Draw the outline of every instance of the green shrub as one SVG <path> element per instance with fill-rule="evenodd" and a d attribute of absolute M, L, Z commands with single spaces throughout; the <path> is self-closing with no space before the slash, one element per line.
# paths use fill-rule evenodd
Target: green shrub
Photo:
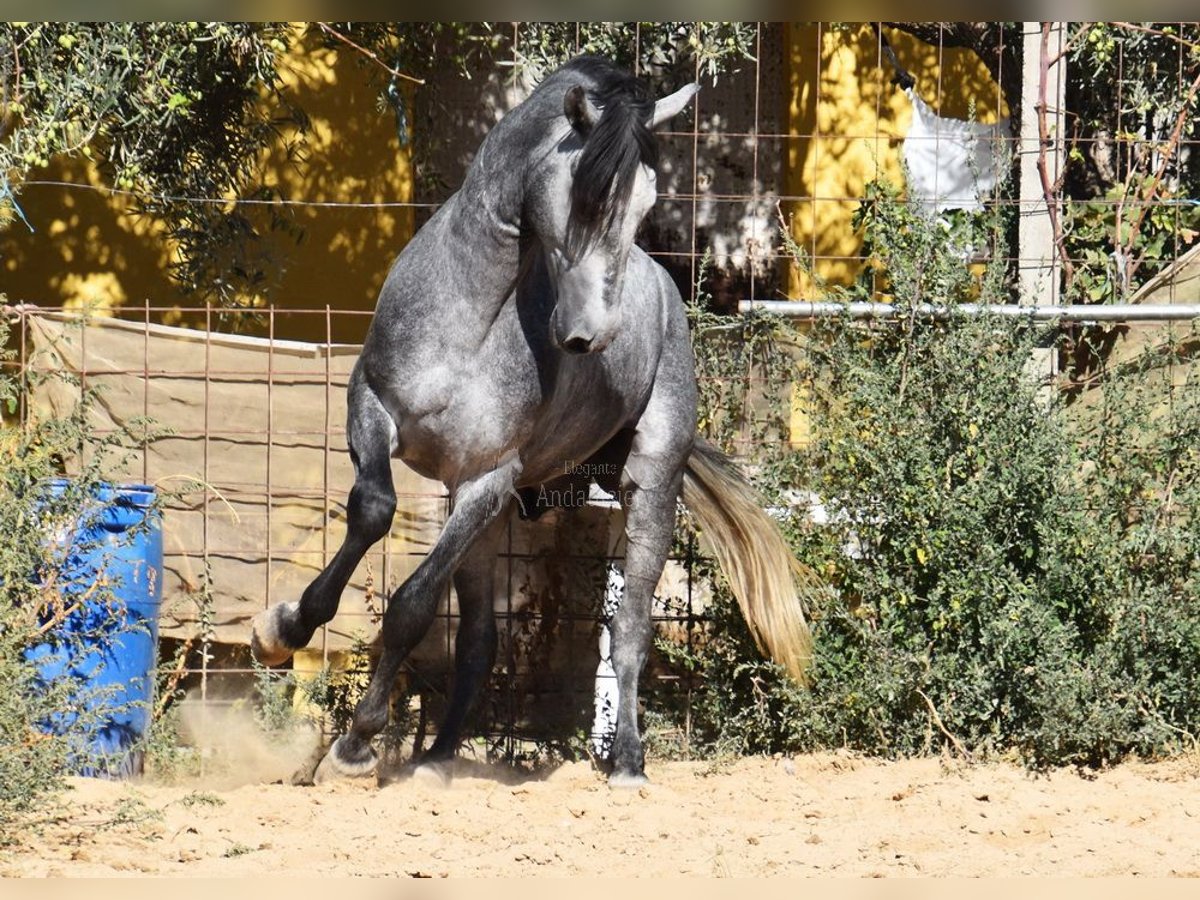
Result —
<path fill-rule="evenodd" d="M 47 684 L 28 651 L 51 640 L 60 657 L 70 662 L 118 637 L 110 616 L 90 616 L 84 629 L 68 633 L 57 627 L 85 597 L 88 606 L 119 615 L 122 606 L 114 590 L 119 586 L 104 579 L 82 585 L 64 562 L 72 553 L 87 551 L 79 535 L 86 534 L 88 517 L 97 511 L 92 498 L 113 453 L 119 453 L 128 435 L 94 435 L 87 424 L 87 408 L 93 397 L 84 390 L 77 410 L 63 418 L 32 418 L 22 426 L 9 420 L 16 413 L 22 375 L 7 368 L 12 356 L 6 351 L 5 367 L 0 372 L 0 397 L 6 418 L 0 425 L 0 540 L 0 829 L 6 831 L 20 817 L 42 808 L 64 784 L 63 779 L 105 717 L 116 709 L 111 690 L 97 688 L 70 676 L 52 678 Z M 62 474 L 63 459 L 75 457 L 79 470 L 60 494 L 46 491 L 47 482 Z M 0 319 L 0 347 L 7 347 L 10 326 Z"/>
<path fill-rule="evenodd" d="M 690 712 L 694 737 L 711 749 L 792 751 L 845 746 L 876 754 L 1017 752 L 1032 765 L 1103 765 L 1129 754 L 1155 755 L 1192 747 L 1200 720 L 1200 555 L 1196 539 L 1200 413 L 1194 385 L 1178 385 L 1188 343 L 1176 337 L 1118 366 L 1105 363 L 1111 336 L 1075 333 L 1068 361 L 1087 360 L 1087 372 L 1068 370 L 1063 377 L 1075 390 L 1040 383 L 1029 374 L 1032 354 L 1060 351 L 1059 329 L 988 317 L 923 318 L 911 313 L 915 302 L 1008 301 L 1000 262 L 972 275 L 961 252 L 996 235 L 987 217 L 962 217 L 933 228 L 883 186 L 875 186 L 860 218 L 875 265 L 873 279 L 845 292 L 845 299 L 869 299 L 873 288 L 884 287 L 901 307 L 899 322 L 866 324 L 839 317 L 804 329 L 784 322 L 756 322 L 743 334 L 739 363 L 750 367 L 766 345 L 798 344 L 804 351 L 775 388 L 793 381 L 805 387 L 813 436 L 802 448 L 767 440 L 751 456 L 760 485 L 775 504 L 795 491 L 820 497 L 830 521 L 814 526 L 805 508 L 793 508 L 784 526 L 800 557 L 822 574 L 832 590 L 811 614 L 816 644 L 812 689 L 800 691 L 759 655 L 728 597 L 718 590 L 709 639 L 692 652 L 666 647 L 674 661 L 703 675 Z M 728 332 L 713 343 L 697 338 L 701 369 L 710 357 L 730 358 Z"/>

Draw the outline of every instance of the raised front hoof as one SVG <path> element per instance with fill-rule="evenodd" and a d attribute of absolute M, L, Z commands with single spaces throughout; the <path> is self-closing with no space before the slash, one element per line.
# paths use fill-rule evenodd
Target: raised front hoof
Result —
<path fill-rule="evenodd" d="M 612 788 L 625 790 L 628 789 L 637 789 L 649 784 L 649 780 L 643 772 L 638 772 L 618 770 L 614 770 L 608 777 L 608 785 Z"/>
<path fill-rule="evenodd" d="M 277 666 L 287 662 L 297 648 L 289 646 L 282 638 L 282 617 L 293 614 L 296 607 L 295 603 L 282 603 L 268 608 L 255 615 L 251 621 L 251 634 L 250 645 L 253 656 L 263 666 Z"/>
<path fill-rule="evenodd" d="M 366 778 L 374 774 L 378 764 L 378 758 L 374 751 L 368 746 L 361 751 L 355 752 L 349 749 L 344 735 L 336 740 L 317 768 L 313 778 L 314 784 L 323 784 L 341 780 Z"/>

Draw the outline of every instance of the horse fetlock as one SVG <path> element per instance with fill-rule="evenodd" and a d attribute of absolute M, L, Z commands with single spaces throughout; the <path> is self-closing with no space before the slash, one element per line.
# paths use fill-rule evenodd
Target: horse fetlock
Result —
<path fill-rule="evenodd" d="M 336 740 L 317 768 L 313 778 L 314 783 L 319 784 L 346 778 L 363 778 L 372 775 L 376 770 L 379 758 L 369 744 L 353 742 L 344 735 Z"/>
<path fill-rule="evenodd" d="M 639 738 L 628 730 L 622 729 L 618 724 L 618 732 L 615 738 L 611 755 L 612 767 L 608 782 L 614 786 L 635 786 L 646 783 L 644 771 L 644 752 Z"/>
<path fill-rule="evenodd" d="M 298 604 L 294 602 L 276 604 L 256 614 L 251 621 L 251 648 L 254 658 L 263 665 L 270 666 L 280 665 L 289 659 L 298 646 L 289 642 L 285 636 L 288 623 L 294 621 L 298 610 Z"/>

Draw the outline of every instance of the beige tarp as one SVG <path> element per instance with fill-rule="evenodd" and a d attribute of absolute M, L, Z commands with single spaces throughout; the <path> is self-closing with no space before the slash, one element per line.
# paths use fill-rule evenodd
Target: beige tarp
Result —
<path fill-rule="evenodd" d="M 1200 301 L 1200 245 L 1186 252 L 1143 285 L 1128 301 L 1133 304 L 1171 305 L 1180 304 L 1194 304 Z M 1195 334 L 1194 322 L 1178 321 L 1173 323 L 1144 323 L 1130 326 L 1122 330 L 1116 351 L 1109 363 L 1121 363 L 1135 359 L 1145 348 L 1160 347 L 1168 341 L 1187 341 L 1194 344 Z M 1177 387 L 1183 381 L 1176 381 Z"/>
<path fill-rule="evenodd" d="M 1190 389 L 1196 379 L 1197 355 L 1200 351 L 1200 334 L 1196 321 L 1169 321 L 1132 322 L 1113 326 L 1103 336 L 1096 338 L 1102 345 L 1107 342 L 1106 366 L 1110 374 L 1134 373 L 1145 403 L 1155 403 L 1154 416 L 1165 415 L 1169 410 L 1171 397 L 1175 392 Z M 1200 247 L 1193 247 L 1145 283 L 1127 302 L 1133 304 L 1164 305 L 1200 303 Z M 1109 378 L 1095 377 L 1076 403 L 1078 414 L 1086 414 L 1101 398 Z"/>
<path fill-rule="evenodd" d="M 196 598 L 208 595 L 215 640 L 232 644 L 247 643 L 249 618 L 269 604 L 296 599 L 340 545 L 344 532 L 345 499 L 354 478 L 344 435 L 346 382 L 360 348 L 257 339 L 97 318 L 84 326 L 59 316 L 30 315 L 31 369 L 75 374 L 100 391 L 91 414 L 97 433 L 146 416 L 169 433 L 135 452 L 113 477 L 181 492 L 170 498 L 164 518 L 165 565 L 163 635 L 177 637 L 195 634 L 202 614 Z M 619 535 L 619 512 L 590 506 L 571 515 L 550 513 L 537 523 L 515 523 L 497 565 L 496 605 L 506 643 L 535 655 L 547 653 L 550 630 L 595 633 L 591 616 L 601 600 L 605 577 L 600 555 L 612 550 Z M 419 563 L 441 529 L 447 506 L 444 488 L 394 463 L 399 508 L 391 534 L 361 563 L 344 595 L 340 611 L 322 639 L 329 650 L 348 648 L 356 633 L 369 638 L 377 632 L 367 604 L 382 610 L 383 600 Z M 455 608 L 448 595 L 436 625 L 417 653 L 417 661 L 444 663 L 452 642 Z M 66 412 L 78 402 L 79 386 L 53 377 L 35 390 L 33 412 Z M 686 576 L 674 565 L 663 585 L 660 612 L 681 612 L 689 597 Z"/>

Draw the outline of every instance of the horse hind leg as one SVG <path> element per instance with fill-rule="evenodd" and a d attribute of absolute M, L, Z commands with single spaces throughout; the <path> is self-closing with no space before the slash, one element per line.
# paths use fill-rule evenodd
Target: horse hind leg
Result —
<path fill-rule="evenodd" d="M 255 658 L 264 665 L 278 665 L 286 661 L 295 650 L 307 645 L 318 628 L 331 620 L 336 613 L 341 595 L 353 572 L 369 548 L 388 533 L 395 513 L 396 499 L 390 464 L 395 434 L 394 424 L 366 383 L 355 377 L 351 382 L 349 393 L 348 438 L 355 470 L 355 481 L 348 498 L 346 538 L 332 560 L 303 593 L 299 601 L 279 603 L 259 613 L 252 621 L 251 648 Z"/>
<path fill-rule="evenodd" d="M 674 527 L 675 513 L 681 474 L 672 475 L 670 467 L 665 467 L 662 482 L 653 487 L 637 485 L 627 478 L 620 494 L 626 510 L 626 550 L 623 594 L 611 624 L 612 663 L 617 682 L 617 726 L 611 753 L 612 767 L 608 783 L 615 787 L 638 786 L 646 782 L 643 747 L 638 725 L 638 699 L 639 679 L 649 654 L 652 635 L 651 617 L 653 596 L 668 555 Z"/>
<path fill-rule="evenodd" d="M 455 675 L 451 701 L 432 746 L 421 758 L 414 774 L 418 777 L 434 783 L 449 784 L 454 759 L 467 719 L 492 671 L 497 653 L 497 635 L 494 608 L 494 591 L 496 554 L 507 520 L 507 516 L 499 516 L 487 526 L 453 576 L 460 617 L 455 643 Z"/>

